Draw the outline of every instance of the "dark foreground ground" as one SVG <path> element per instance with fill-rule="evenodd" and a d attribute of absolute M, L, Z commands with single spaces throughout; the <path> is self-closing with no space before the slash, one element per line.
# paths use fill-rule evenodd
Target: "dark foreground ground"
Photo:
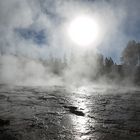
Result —
<path fill-rule="evenodd" d="M 83 87 L 77 89 L 73 89 L 61 87 L 56 86 L 43 88 L 39 87 L 10 87 L 2 85 L 0 87 L 0 140 L 140 140 L 140 92 L 137 90 L 127 90 L 116 88 L 100 88 L 94 87 L 90 89 Z"/>

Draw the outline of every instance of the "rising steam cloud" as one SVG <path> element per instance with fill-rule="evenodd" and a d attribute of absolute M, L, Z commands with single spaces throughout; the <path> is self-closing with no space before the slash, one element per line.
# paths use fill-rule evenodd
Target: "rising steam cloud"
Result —
<path fill-rule="evenodd" d="M 136 24 L 137 20 L 133 20 L 139 15 L 139 11 L 135 12 L 136 13 L 130 12 L 133 8 L 140 9 L 140 4 L 137 4 L 138 0 L 131 1 L 131 0 L 118 1 L 108 0 L 93 0 L 85 1 L 81 0 L 77 1 L 71 0 L 72 1 L 58 0 L 4 0 L 0 2 L 0 71 L 0 83 L 17 84 L 34 84 L 38 85 L 49 84 L 56 84 L 66 82 L 79 81 L 80 78 L 85 76 L 89 78 L 98 71 L 98 67 L 95 60 L 96 57 L 95 52 L 102 53 L 106 56 L 112 56 L 119 63 L 120 54 L 122 50 L 125 46 L 127 41 L 133 37 L 129 34 L 125 34 L 128 29 L 131 31 L 132 25 Z M 76 15 L 82 14 L 82 13 L 91 15 L 97 19 L 99 23 L 101 32 L 101 36 L 99 42 L 88 49 L 89 50 L 79 48 L 68 39 L 67 34 L 65 27 L 71 19 Z M 69 63 L 70 65 L 66 70 L 62 72 L 61 76 L 54 75 L 50 66 L 42 63 L 49 60 L 52 55 L 54 58 L 63 59 L 65 54 L 67 61 L 70 61 L 71 53 L 73 53 L 76 57 L 75 63 Z M 84 54 L 88 51 L 93 51 L 92 57 L 88 59 L 90 63 L 86 64 L 84 57 L 78 57 Z M 92 65 L 92 72 L 89 68 L 88 65 Z M 131 20 L 132 24 L 125 24 Z M 137 40 L 137 36 L 133 38 Z"/>

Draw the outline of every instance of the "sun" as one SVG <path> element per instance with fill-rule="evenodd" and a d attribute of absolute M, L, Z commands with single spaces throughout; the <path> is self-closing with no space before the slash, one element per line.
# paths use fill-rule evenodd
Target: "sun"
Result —
<path fill-rule="evenodd" d="M 99 32 L 99 28 L 97 23 L 92 17 L 86 16 L 79 16 L 77 17 L 71 21 L 68 27 L 68 33 L 71 40 L 76 44 L 80 46 L 88 46 L 95 42 L 98 38 Z"/>

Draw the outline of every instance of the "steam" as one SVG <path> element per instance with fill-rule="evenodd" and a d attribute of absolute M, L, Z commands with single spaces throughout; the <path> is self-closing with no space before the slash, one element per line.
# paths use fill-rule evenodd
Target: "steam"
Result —
<path fill-rule="evenodd" d="M 0 61 L 0 83 L 17 84 L 28 84 L 42 85 L 51 84 L 76 83 L 80 80 L 83 82 L 92 80 L 92 78 L 96 76 L 98 72 L 99 66 L 96 61 L 97 59 L 96 53 L 101 53 L 107 56 L 111 56 L 119 62 L 120 55 L 123 49 L 128 41 L 132 36 L 125 34 L 124 27 L 128 19 L 134 18 L 138 17 L 139 13 L 136 9 L 135 14 L 128 12 L 130 8 L 140 9 L 139 8 L 138 0 L 130 1 L 132 0 L 124 0 L 123 2 L 120 0 L 116 2 L 112 0 L 88 1 L 78 0 L 80 1 L 48 0 L 9 0 L 0 0 L 0 54 L 1 52 Z M 100 40 L 88 48 L 79 48 L 74 44 L 70 40 L 67 35 L 65 28 L 68 24 L 71 19 L 78 15 L 85 13 L 91 15 L 98 21 L 100 27 L 101 33 Z M 52 66 L 57 59 L 61 61 L 61 71 L 59 75 L 56 75 L 54 71 L 58 70 L 58 66 Z M 43 30 L 43 36 L 44 40 L 42 40 L 39 33 Z M 87 52 L 92 52 L 87 59 L 86 56 Z M 64 66 L 65 60 L 68 62 L 69 66 Z M 21 33 L 21 30 L 27 32 L 24 34 Z M 52 65 L 49 61 L 53 58 Z M 71 63 L 71 56 L 73 60 Z"/>

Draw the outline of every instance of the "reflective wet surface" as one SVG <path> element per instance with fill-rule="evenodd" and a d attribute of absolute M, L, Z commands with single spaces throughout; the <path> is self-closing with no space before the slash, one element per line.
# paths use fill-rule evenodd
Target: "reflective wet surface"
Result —
<path fill-rule="evenodd" d="M 135 89 L 113 88 L 99 87 L 90 87 L 68 88 L 59 86 L 47 87 L 23 87 L 19 86 L 13 87 L 2 85 L 0 87 L 0 140 L 140 140 L 140 91 Z"/>

